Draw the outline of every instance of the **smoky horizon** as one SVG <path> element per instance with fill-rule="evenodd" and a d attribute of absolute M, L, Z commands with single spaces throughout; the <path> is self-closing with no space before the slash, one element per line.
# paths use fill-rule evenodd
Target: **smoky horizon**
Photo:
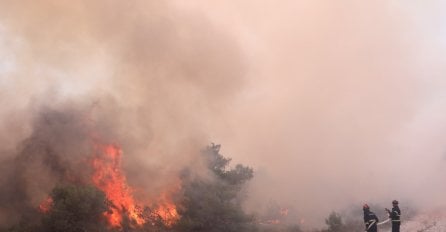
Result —
<path fill-rule="evenodd" d="M 190 168 L 199 176 L 209 175 L 199 157 L 200 151 L 213 143 L 221 145 L 221 154 L 232 160 L 231 168 L 240 163 L 254 169 L 254 178 L 247 183 L 244 210 L 257 215 L 276 207 L 287 212 L 288 220 L 309 228 L 322 226 L 329 212 L 345 212 L 351 209 L 360 210 L 364 203 L 371 205 L 374 211 L 383 213 L 383 207 L 391 208 L 391 200 L 400 200 L 400 206 L 421 210 L 445 208 L 446 146 L 446 80 L 444 76 L 446 43 L 445 4 L 437 0 L 427 2 L 378 0 L 374 2 L 289 0 L 277 2 L 271 0 L 230 2 L 218 0 L 211 3 L 203 0 L 188 2 L 176 0 L 162 1 L 54 1 L 2 0 L 0 6 L 0 157 L 2 164 L 0 183 L 0 224 L 10 223 L 13 211 L 15 221 L 28 205 L 38 205 L 58 180 L 82 168 L 81 160 L 89 159 L 92 153 L 91 138 L 98 136 L 104 144 L 117 144 L 122 150 L 122 167 L 129 185 L 142 189 L 135 197 L 151 199 L 173 186 L 183 169 Z M 26 199 L 27 205 L 11 203 L 11 199 Z"/>

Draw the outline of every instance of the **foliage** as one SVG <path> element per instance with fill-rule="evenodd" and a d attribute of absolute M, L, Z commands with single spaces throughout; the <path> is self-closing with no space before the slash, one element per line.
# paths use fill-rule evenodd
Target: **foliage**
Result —
<path fill-rule="evenodd" d="M 293 224 L 295 225 L 260 225 L 259 228 L 259 232 L 303 232 L 299 225 Z"/>
<path fill-rule="evenodd" d="M 231 160 L 222 156 L 219 152 L 220 145 L 211 144 L 202 153 L 208 168 L 215 177 L 210 179 L 195 177 L 194 179 L 189 175 L 185 175 L 183 179 L 183 189 L 184 199 L 179 210 L 181 218 L 175 227 L 176 231 L 213 232 L 220 232 L 253 231 L 255 228 L 253 217 L 243 212 L 241 205 L 242 201 L 241 190 L 245 183 L 253 177 L 253 169 L 237 164 L 235 168 L 227 169 Z"/>
<path fill-rule="evenodd" d="M 37 226 L 31 223 L 26 222 L 22 220 L 16 225 L 8 229 L 1 229 L 0 232 L 31 232 L 38 231 L 40 228 Z"/>
<path fill-rule="evenodd" d="M 328 228 L 328 232 L 342 232 L 343 230 L 344 225 L 342 221 L 342 217 L 337 213 L 336 212 L 332 212 L 326 220 L 325 218 L 325 223 L 327 224 Z"/>
<path fill-rule="evenodd" d="M 116 232 L 202 232 L 237 232 L 242 231 L 246 232 L 257 231 L 257 227 L 252 216 L 245 213 L 242 208 L 244 197 L 243 192 L 245 184 L 253 177 L 253 169 L 239 164 L 232 168 L 228 167 L 232 159 L 226 158 L 219 153 L 220 145 L 212 144 L 202 151 L 202 157 L 206 165 L 206 169 L 211 176 L 182 175 L 182 191 L 179 198 L 177 208 L 180 218 L 176 224 L 171 226 L 165 225 L 162 219 L 158 214 L 147 207 L 140 210 L 140 214 L 144 217 L 146 223 L 141 226 L 136 226 L 134 221 L 124 217 L 120 228 L 110 228 L 107 224 L 104 214 L 108 212 L 113 206 L 106 198 L 105 194 L 95 187 L 76 184 L 65 184 L 56 186 L 49 195 L 52 200 L 48 213 L 38 213 L 37 223 L 32 224 L 25 222 L 10 228 L 7 232 Z M 288 228 L 286 232 L 298 232 L 297 228 Z"/>
<path fill-rule="evenodd" d="M 364 231 L 364 224 L 362 220 L 362 212 L 354 210 L 353 212 L 352 210 L 353 215 L 347 216 L 345 221 L 343 218 L 339 213 L 333 211 L 329 215 L 325 220 L 325 224 L 326 224 L 328 228 L 326 229 L 320 230 L 320 232 L 360 232 Z"/>
<path fill-rule="evenodd" d="M 150 207 L 145 207 L 141 212 L 141 216 L 143 217 L 145 222 L 142 226 L 143 227 L 132 224 L 134 225 L 131 224 L 129 218 L 124 218 L 126 219 L 123 225 L 122 231 L 141 232 L 169 232 L 174 231 L 169 226 L 165 225 L 165 223 L 161 216 L 160 216 L 158 212 L 153 211 Z"/>
<path fill-rule="evenodd" d="M 50 195 L 53 200 L 53 203 L 49 212 L 44 215 L 42 222 L 43 231 L 50 232 L 58 232 L 62 231 L 67 232 L 102 231 L 106 231 L 106 223 L 103 216 L 109 209 L 109 204 L 103 192 L 94 187 L 88 186 L 62 185 L 54 188 Z"/>

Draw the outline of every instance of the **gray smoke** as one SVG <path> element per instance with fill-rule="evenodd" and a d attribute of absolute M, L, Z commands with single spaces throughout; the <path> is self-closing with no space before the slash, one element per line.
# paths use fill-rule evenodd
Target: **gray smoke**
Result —
<path fill-rule="evenodd" d="M 196 151 L 211 141 L 222 143 L 222 154 L 234 158 L 234 162 L 253 166 L 260 172 L 251 185 L 249 210 L 256 211 L 272 200 L 282 206 L 295 209 L 296 221 L 304 219 L 307 224 L 319 226 L 330 212 L 353 204 L 359 207 L 365 202 L 387 205 L 394 199 L 428 208 L 444 205 L 445 124 L 444 95 L 446 84 L 443 77 L 445 58 L 443 2 L 439 1 L 418 3 L 411 1 L 299 1 L 248 0 L 239 2 L 218 1 L 130 1 L 16 1 L 2 0 L 0 4 L 0 133 L 1 156 L 6 161 L 20 155 L 24 142 L 36 134 L 36 115 L 44 114 L 41 105 L 55 112 L 79 115 L 91 121 L 106 141 L 121 143 L 125 157 L 124 164 L 130 183 L 151 187 L 148 196 L 170 184 L 173 174 L 194 162 Z M 67 137 L 82 135 L 84 126 L 81 118 L 78 125 Z M 58 173 L 69 173 L 70 165 L 51 171 L 50 179 Z M 85 141 L 68 139 L 81 148 Z M 71 155 L 69 142 L 61 151 Z"/>
<path fill-rule="evenodd" d="M 361 208 L 363 202 L 378 204 L 389 207 L 392 199 L 399 199 L 403 205 L 415 205 L 421 208 L 444 206 L 445 148 L 445 82 L 443 77 L 445 60 L 444 23 L 443 11 L 446 7 L 441 1 L 418 2 L 410 1 L 376 1 L 370 2 L 344 1 L 273 1 L 265 0 L 230 3 L 219 1 L 209 4 L 205 1 L 183 4 L 192 9 L 200 9 L 224 27 L 230 28 L 237 34 L 248 59 L 247 85 L 231 111 L 227 113 L 229 123 L 219 130 L 216 140 L 224 144 L 222 153 L 232 154 L 235 161 L 255 165 L 263 177 L 253 179 L 250 209 L 256 210 L 271 199 L 284 207 L 296 209 L 298 216 L 295 221 L 305 220 L 305 224 L 320 225 L 332 210 L 340 211 L 351 205 Z"/>
<path fill-rule="evenodd" d="M 192 166 L 200 150 L 210 142 L 209 130 L 243 83 L 244 67 L 237 42 L 224 30 L 216 27 L 201 14 L 179 11 L 172 5 L 155 1 L 81 1 L 77 2 L 48 0 L 39 2 L 27 1 L 0 1 L 1 62 L 0 69 L 1 106 L 0 113 L 0 148 L 2 163 L 0 211 L 0 224 L 13 223 L 29 209 L 36 208 L 58 181 L 84 181 L 89 171 L 87 163 L 92 154 L 92 138 L 98 136 L 103 143 L 119 144 L 123 151 L 123 165 L 130 186 L 138 186 L 135 194 L 140 199 L 151 199 L 176 183 L 179 171 L 188 166 Z"/>

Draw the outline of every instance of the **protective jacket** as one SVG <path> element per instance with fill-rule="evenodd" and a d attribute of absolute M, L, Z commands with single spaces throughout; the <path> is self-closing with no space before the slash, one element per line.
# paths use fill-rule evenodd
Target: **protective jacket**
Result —
<path fill-rule="evenodd" d="M 398 205 L 394 206 L 389 214 L 389 218 L 391 219 L 392 225 L 392 232 L 399 232 L 401 222 L 400 218 L 401 214 L 401 212 L 398 206 L 396 206 Z"/>
<path fill-rule="evenodd" d="M 364 209 L 364 215 L 365 231 L 370 232 L 377 232 L 377 224 L 379 221 L 377 216 L 372 212 L 368 209 Z"/>

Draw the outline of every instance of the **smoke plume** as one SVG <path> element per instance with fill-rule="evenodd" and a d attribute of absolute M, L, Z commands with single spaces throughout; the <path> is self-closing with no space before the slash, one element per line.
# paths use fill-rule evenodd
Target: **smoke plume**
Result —
<path fill-rule="evenodd" d="M 446 84 L 443 77 L 445 57 L 443 2 L 437 1 L 422 4 L 411 1 L 287 1 L 200 1 L 54 1 L 2 0 L 0 5 L 0 157 L 2 161 L 0 212 L 0 224 L 6 223 L 13 212 L 35 205 L 59 178 L 71 176 L 82 158 L 89 155 L 88 144 L 92 134 L 99 135 L 105 142 L 121 144 L 124 155 L 124 168 L 129 177 L 129 184 L 147 189 L 141 197 L 154 195 L 174 182 L 176 174 L 184 167 L 193 165 L 197 151 L 213 141 L 223 144 L 222 153 L 256 169 L 249 194 L 248 210 L 257 211 L 272 200 L 284 207 L 295 209 L 295 219 L 313 225 L 321 224 L 330 211 L 352 206 L 359 207 L 365 202 L 387 205 L 393 200 L 422 207 L 436 207 L 444 204 L 445 150 L 446 129 L 444 104 Z"/>
<path fill-rule="evenodd" d="M 191 166 L 200 150 L 210 142 L 208 131 L 227 103 L 243 84 L 244 67 L 238 45 L 230 34 L 214 26 L 201 15 L 182 12 L 167 3 L 136 1 L 127 3 L 120 1 L 83 1 L 74 3 L 70 1 L 2 1 L 0 8 L 1 57 L 1 109 L 0 140 L 3 163 L 1 185 L 2 190 L 0 224 L 10 223 L 11 215 L 17 215 L 16 219 L 28 209 L 37 207 L 59 180 L 84 181 L 85 163 L 92 154 L 91 142 L 98 137 L 104 143 L 118 144 L 122 149 L 125 157 L 123 163 L 130 185 L 144 190 L 136 193 L 141 199 L 154 197 L 177 181 L 178 172 L 187 166 Z"/>

